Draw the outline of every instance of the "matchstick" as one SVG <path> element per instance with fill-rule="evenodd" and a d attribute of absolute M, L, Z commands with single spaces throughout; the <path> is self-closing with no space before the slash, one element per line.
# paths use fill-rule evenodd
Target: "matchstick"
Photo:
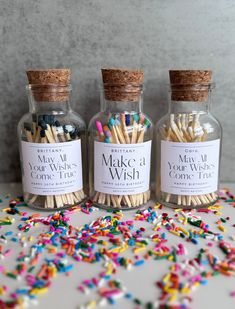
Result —
<path fill-rule="evenodd" d="M 54 120 L 54 115 L 48 115 L 38 116 L 38 122 L 35 114 L 32 118 L 32 127 L 28 124 L 24 124 L 24 130 L 27 141 L 33 143 L 50 143 L 52 144 L 60 142 L 67 142 L 78 139 L 78 130 L 71 125 L 66 125 L 63 127 L 59 122 Z M 85 195 L 83 189 L 79 190 L 80 191 L 65 194 L 57 195 L 52 195 L 44 196 L 34 195 L 26 193 L 28 196 L 27 200 L 28 204 L 34 204 L 40 196 L 40 199 L 44 198 L 44 208 L 54 209 L 55 208 L 59 208 L 67 206 L 71 206 L 84 200 L 86 196 Z"/>
<path fill-rule="evenodd" d="M 128 144 L 130 144 L 130 138 L 127 130 L 126 123 L 126 118 L 125 113 L 121 113 L 120 115 L 122 130 L 125 138 L 125 142 Z"/>
<path fill-rule="evenodd" d="M 143 116 L 141 117 L 137 114 L 132 115 L 133 121 L 131 126 L 131 115 L 129 114 L 121 113 L 117 117 L 117 114 L 115 118 L 111 116 L 108 121 L 108 125 L 103 125 L 98 121 L 95 123 L 97 135 L 97 139 L 100 141 L 105 140 L 103 141 L 107 143 L 122 144 L 128 144 L 143 143 L 145 130 L 150 126 L 150 121 Z M 95 192 L 93 199 L 93 201 L 98 203 L 98 204 L 110 206 L 114 208 L 121 208 L 125 207 L 127 208 L 136 207 L 146 203 L 150 198 L 150 190 L 143 193 L 128 195 L 119 195 L 107 194 L 100 192 Z M 132 129 L 128 131 L 129 125 Z M 103 133 L 105 137 L 103 140 Z"/>
<path fill-rule="evenodd" d="M 207 132 L 206 128 L 201 126 L 199 118 L 201 114 L 178 114 L 177 117 L 173 114 L 171 114 L 168 126 L 165 125 L 160 128 L 160 134 L 162 139 L 167 141 L 178 142 L 202 142 L 207 140 Z M 213 203 L 217 200 L 217 196 L 215 192 L 209 193 L 209 194 L 188 196 L 171 194 L 166 192 L 162 192 L 163 200 L 167 203 L 173 203 L 177 206 L 192 207 L 197 207 L 203 205 L 209 205 Z"/>

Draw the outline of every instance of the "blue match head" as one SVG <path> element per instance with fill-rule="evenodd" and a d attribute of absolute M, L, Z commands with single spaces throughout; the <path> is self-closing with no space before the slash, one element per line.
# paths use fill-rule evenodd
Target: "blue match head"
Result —
<path fill-rule="evenodd" d="M 51 119 L 49 117 L 51 116 L 49 115 L 43 115 L 43 119 L 45 123 L 49 123 L 49 119 Z"/>
<path fill-rule="evenodd" d="M 115 125 L 118 126 L 120 125 L 120 121 L 117 119 L 115 119 Z"/>
<path fill-rule="evenodd" d="M 54 123 L 56 127 L 60 127 L 61 126 L 59 121 L 57 119 Z"/>
<path fill-rule="evenodd" d="M 44 120 L 47 124 L 52 125 L 54 122 L 55 116 L 53 115 L 44 115 Z"/>
<path fill-rule="evenodd" d="M 110 142 L 110 138 L 108 137 L 107 136 L 104 140 L 105 143 L 109 143 Z"/>
<path fill-rule="evenodd" d="M 130 124 L 130 114 L 126 114 L 125 117 L 125 121 L 127 126 L 131 125 Z"/>
<path fill-rule="evenodd" d="M 111 127 L 114 126 L 115 122 L 116 121 L 112 118 L 110 118 L 108 123 L 110 127 L 111 125 Z"/>
<path fill-rule="evenodd" d="M 43 137 L 45 137 L 46 136 L 45 131 L 46 130 L 41 130 L 40 132 L 40 136 Z"/>
<path fill-rule="evenodd" d="M 44 120 L 40 120 L 38 123 L 39 126 L 44 130 L 48 129 L 47 128 L 47 125 L 45 121 Z"/>

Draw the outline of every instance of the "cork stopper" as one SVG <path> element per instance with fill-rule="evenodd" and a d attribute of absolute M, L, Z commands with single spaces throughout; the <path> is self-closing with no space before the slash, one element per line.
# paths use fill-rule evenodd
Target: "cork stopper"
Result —
<path fill-rule="evenodd" d="M 118 68 L 101 68 L 104 87 L 105 100 L 115 101 L 136 102 L 139 100 L 142 90 L 142 86 L 144 78 L 144 72 L 141 70 L 122 69 Z"/>
<path fill-rule="evenodd" d="M 63 102 L 68 101 L 69 97 L 69 91 L 70 77 L 71 73 L 69 69 L 47 69 L 45 70 L 32 70 L 26 71 L 30 87 L 32 91 L 33 96 L 36 101 L 53 102 Z"/>
<path fill-rule="evenodd" d="M 212 78 L 212 71 L 208 70 L 170 70 L 169 73 L 170 80 L 172 93 L 171 94 L 171 99 L 174 101 L 185 101 L 204 102 L 208 100 L 208 96 L 211 82 Z"/>

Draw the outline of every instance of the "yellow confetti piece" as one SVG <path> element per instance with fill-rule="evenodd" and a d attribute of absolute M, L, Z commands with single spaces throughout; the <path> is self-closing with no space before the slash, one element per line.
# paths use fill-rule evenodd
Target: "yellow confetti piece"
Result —
<path fill-rule="evenodd" d="M 139 247 L 146 247 L 146 244 L 144 244 L 140 242 L 136 242 L 135 245 Z"/>
<path fill-rule="evenodd" d="M 160 203 L 157 204 L 153 206 L 154 209 L 158 209 L 161 205 Z"/>
<path fill-rule="evenodd" d="M 167 292 L 169 294 L 176 294 L 179 292 L 177 290 L 172 288 L 166 287 L 165 286 L 164 291 Z"/>
<path fill-rule="evenodd" d="M 190 293 L 190 289 L 186 287 L 185 287 L 181 289 L 181 293 L 184 294 L 189 294 Z"/>
<path fill-rule="evenodd" d="M 144 250 L 146 250 L 146 247 L 138 247 L 140 248 L 135 248 L 133 249 L 134 253 L 138 253 Z"/>
<path fill-rule="evenodd" d="M 152 229 L 155 231 L 157 231 L 160 227 L 161 226 L 157 225 Z"/>
<path fill-rule="evenodd" d="M 170 274 L 166 274 L 163 278 L 162 281 L 164 282 L 168 282 L 170 278 L 171 275 Z"/>
<path fill-rule="evenodd" d="M 174 258 L 171 254 L 168 258 L 169 261 L 172 261 Z"/>
<path fill-rule="evenodd" d="M 193 287 L 199 287 L 200 285 L 200 283 L 198 282 L 194 282 Z"/>
<path fill-rule="evenodd" d="M 5 208 L 1 210 L 4 212 L 6 212 L 12 209 L 8 207 L 9 208 Z"/>
<path fill-rule="evenodd" d="M 151 253 L 157 256 L 161 257 L 165 256 L 169 254 L 169 252 L 160 252 L 152 250 L 151 249 Z"/>
<path fill-rule="evenodd" d="M 38 295 L 46 293 L 48 290 L 48 289 L 49 288 L 45 287 L 40 289 L 36 288 L 32 289 L 30 292 L 30 294 Z"/>
<path fill-rule="evenodd" d="M 0 287 L 0 295 L 4 295 L 5 293 L 5 289 L 2 287 Z"/>
<path fill-rule="evenodd" d="M 184 234 L 187 236 L 189 236 L 189 232 L 183 228 L 182 227 L 178 227 L 178 231 L 179 229 L 182 233 L 183 231 L 183 235 Z"/>
<path fill-rule="evenodd" d="M 211 210 L 216 210 L 221 209 L 224 207 L 221 205 L 212 205 L 214 206 L 209 206 L 208 209 Z"/>
<path fill-rule="evenodd" d="M 90 301 L 86 304 L 86 307 L 87 309 L 94 308 L 97 306 L 97 302 L 94 300 Z"/>
<path fill-rule="evenodd" d="M 178 209 L 174 209 L 174 212 L 180 212 L 184 209 L 180 208 L 176 208 Z"/>
<path fill-rule="evenodd" d="M 126 245 L 123 246 L 121 247 L 122 246 L 114 248 L 113 248 L 108 251 L 109 252 L 117 253 L 121 253 L 127 250 L 128 246 Z"/>
<path fill-rule="evenodd" d="M 220 225 L 219 224 L 218 228 L 220 231 L 225 232 L 226 232 L 226 228 L 224 226 Z"/>
<path fill-rule="evenodd" d="M 161 240 L 158 238 L 154 238 L 153 237 L 152 242 L 159 242 Z"/>
<path fill-rule="evenodd" d="M 169 302 L 175 302 L 177 299 L 177 295 L 175 295 L 177 294 L 173 295 L 169 298 Z"/>
<path fill-rule="evenodd" d="M 170 233 L 176 235 L 176 236 L 180 236 L 181 235 L 177 232 L 173 230 L 169 230 Z"/>

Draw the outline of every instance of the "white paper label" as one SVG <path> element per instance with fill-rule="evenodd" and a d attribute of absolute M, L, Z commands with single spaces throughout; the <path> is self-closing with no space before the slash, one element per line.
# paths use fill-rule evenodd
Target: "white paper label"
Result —
<path fill-rule="evenodd" d="M 218 182 L 219 162 L 220 140 L 212 140 L 214 141 L 189 143 L 177 142 L 161 141 L 161 191 L 169 193 L 183 195 L 198 195 L 211 193 L 217 190 Z"/>
<path fill-rule="evenodd" d="M 56 195 L 69 193 L 81 190 L 83 186 L 82 173 L 81 142 L 80 140 L 64 143 L 46 144 L 33 143 L 22 141 L 22 157 L 24 190 L 30 193 L 40 195 Z"/>
<path fill-rule="evenodd" d="M 97 142 L 95 140 L 94 151 L 94 186 L 96 191 L 109 194 L 118 195 L 127 195 L 138 194 L 149 190 L 150 174 L 151 141 L 135 144 L 117 144 Z"/>

